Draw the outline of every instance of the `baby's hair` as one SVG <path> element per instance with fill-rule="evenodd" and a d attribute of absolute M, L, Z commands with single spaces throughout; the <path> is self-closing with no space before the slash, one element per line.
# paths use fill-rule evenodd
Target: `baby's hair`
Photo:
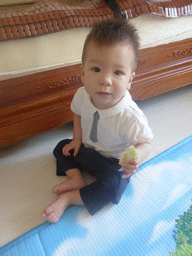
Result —
<path fill-rule="evenodd" d="M 133 25 L 129 23 L 126 19 L 114 19 L 112 20 L 108 20 L 102 21 L 95 23 L 87 37 L 84 46 L 82 57 L 82 63 L 84 64 L 86 56 L 86 53 L 87 47 L 90 42 L 94 42 L 100 46 L 105 45 L 111 45 L 122 42 L 127 42 L 130 46 L 130 43 L 132 47 L 134 52 L 135 60 L 133 69 L 134 71 L 137 65 L 137 59 L 139 47 L 139 38 L 136 30 Z"/>

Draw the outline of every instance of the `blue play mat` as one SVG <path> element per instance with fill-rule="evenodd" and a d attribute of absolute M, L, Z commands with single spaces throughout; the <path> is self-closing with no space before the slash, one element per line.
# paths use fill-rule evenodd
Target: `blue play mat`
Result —
<path fill-rule="evenodd" d="M 120 256 L 124 255 L 129 256 L 158 256 L 181 255 L 188 256 L 192 255 L 192 250 L 190 246 L 192 242 L 192 238 L 187 235 L 192 233 L 187 231 L 187 224 L 181 234 L 189 237 L 180 245 L 178 239 L 180 230 L 179 229 L 183 227 L 181 222 L 191 218 L 192 211 L 189 211 L 192 201 L 192 136 L 177 145 L 154 158 L 141 166 L 136 174 L 132 178 L 119 204 L 117 205 L 110 204 L 94 216 L 90 216 L 84 207 L 76 206 L 69 208 L 62 217 L 58 223 L 52 224 L 46 222 L 18 238 L 12 242 L 0 249 L 0 256 L 75 256 L 77 255 L 82 256 Z M 182 254 L 176 254 L 176 251 L 187 250 Z"/>

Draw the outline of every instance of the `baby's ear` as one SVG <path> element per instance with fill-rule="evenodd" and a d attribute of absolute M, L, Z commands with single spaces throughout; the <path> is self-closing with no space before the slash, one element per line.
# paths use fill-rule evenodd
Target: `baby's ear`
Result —
<path fill-rule="evenodd" d="M 130 90 L 132 82 L 135 76 L 135 72 L 132 72 L 132 74 L 129 81 L 128 85 L 127 90 Z"/>

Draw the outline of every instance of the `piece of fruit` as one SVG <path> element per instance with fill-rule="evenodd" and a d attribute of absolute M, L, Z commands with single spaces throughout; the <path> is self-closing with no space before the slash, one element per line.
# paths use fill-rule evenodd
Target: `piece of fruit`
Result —
<path fill-rule="evenodd" d="M 136 160 L 137 158 L 137 152 L 135 147 L 133 146 L 130 147 L 126 150 L 124 151 L 119 161 L 120 166 L 121 165 L 125 165 L 123 164 L 127 163 L 132 160 Z"/>

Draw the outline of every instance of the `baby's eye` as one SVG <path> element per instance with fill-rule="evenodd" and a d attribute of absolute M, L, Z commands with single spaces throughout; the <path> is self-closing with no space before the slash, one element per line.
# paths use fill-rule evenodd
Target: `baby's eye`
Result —
<path fill-rule="evenodd" d="M 100 72 L 100 68 L 99 67 L 95 67 L 91 69 L 95 72 Z"/>
<path fill-rule="evenodd" d="M 117 69 L 114 73 L 116 74 L 114 75 L 122 75 L 124 73 L 122 71 L 118 70 Z"/>

